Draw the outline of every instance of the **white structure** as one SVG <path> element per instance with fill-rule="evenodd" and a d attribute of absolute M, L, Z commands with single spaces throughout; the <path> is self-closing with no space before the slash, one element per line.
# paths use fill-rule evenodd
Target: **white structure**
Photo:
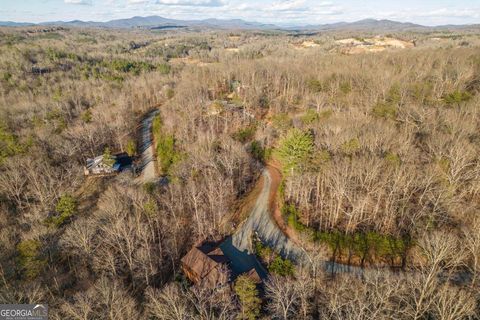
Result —
<path fill-rule="evenodd" d="M 87 162 L 85 167 L 84 168 L 84 174 L 88 176 L 89 175 L 111 174 L 119 172 L 121 168 L 121 163 L 118 162 L 116 156 L 112 156 L 112 158 L 116 161 L 112 164 L 114 165 L 109 165 L 105 164 L 103 160 L 105 156 L 101 155 L 91 159 L 87 159 Z"/>

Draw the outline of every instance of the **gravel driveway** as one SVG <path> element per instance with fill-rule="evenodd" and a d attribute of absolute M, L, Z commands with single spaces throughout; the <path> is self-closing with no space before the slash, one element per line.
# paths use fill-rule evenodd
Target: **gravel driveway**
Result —
<path fill-rule="evenodd" d="M 268 170 L 264 169 L 263 174 L 264 184 L 261 192 L 256 201 L 255 205 L 246 221 L 244 221 L 232 237 L 232 244 L 241 251 L 246 250 L 253 253 L 252 244 L 252 236 L 255 232 L 264 243 L 273 248 L 283 256 L 293 260 L 297 260 L 303 257 L 303 250 L 294 244 L 280 229 L 273 220 L 269 211 L 269 197 L 272 179 Z"/>
<path fill-rule="evenodd" d="M 152 125 L 154 117 L 159 113 L 159 110 L 154 110 L 147 115 L 142 121 L 141 133 L 142 139 L 142 145 L 140 146 L 141 156 L 141 160 L 139 168 L 141 172 L 140 180 L 144 183 L 153 182 L 157 179 L 155 164 L 155 149 L 153 144 Z"/>

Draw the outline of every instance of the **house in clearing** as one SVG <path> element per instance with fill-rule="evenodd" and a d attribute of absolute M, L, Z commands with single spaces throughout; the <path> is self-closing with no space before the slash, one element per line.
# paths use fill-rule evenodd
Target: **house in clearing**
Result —
<path fill-rule="evenodd" d="M 106 175 L 118 173 L 124 170 L 132 169 L 132 158 L 125 153 L 119 153 L 111 156 L 112 160 L 106 161 L 105 162 L 104 155 L 101 155 L 91 159 L 87 159 L 86 164 L 84 168 L 84 173 L 86 176 L 93 175 Z"/>

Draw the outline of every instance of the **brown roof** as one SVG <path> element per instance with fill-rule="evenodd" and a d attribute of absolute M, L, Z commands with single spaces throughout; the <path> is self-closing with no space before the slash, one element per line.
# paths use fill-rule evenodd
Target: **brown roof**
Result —
<path fill-rule="evenodd" d="M 202 279 L 200 283 L 203 287 L 213 288 L 224 285 L 228 282 L 229 274 L 226 267 L 223 265 L 219 264 L 213 269 L 209 272 L 207 276 Z"/>
<path fill-rule="evenodd" d="M 257 284 L 261 283 L 262 281 L 260 277 L 255 268 L 253 268 L 244 274 L 247 276 Z"/>
<path fill-rule="evenodd" d="M 211 285 L 215 286 L 218 282 L 226 279 L 223 265 L 229 261 L 224 255 L 221 249 L 210 243 L 205 243 L 192 249 L 180 260 L 183 264 L 196 274 L 201 282 L 207 285 Z"/>
<path fill-rule="evenodd" d="M 195 247 L 188 252 L 186 256 L 181 259 L 182 263 L 187 266 L 193 271 L 201 278 L 204 278 L 212 269 L 216 267 L 217 263 L 212 259 L 202 252 L 202 251 Z"/>

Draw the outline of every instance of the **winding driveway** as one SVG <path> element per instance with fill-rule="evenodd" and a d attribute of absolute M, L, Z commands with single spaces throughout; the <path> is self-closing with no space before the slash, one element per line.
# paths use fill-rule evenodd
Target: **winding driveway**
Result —
<path fill-rule="evenodd" d="M 255 204 L 248 217 L 237 229 L 235 233 L 224 242 L 221 247 L 225 254 L 232 262 L 232 267 L 235 273 L 239 274 L 255 268 L 262 279 L 268 276 L 266 272 L 258 261 L 254 253 L 252 246 L 252 237 L 254 234 L 261 239 L 263 243 L 277 251 L 283 258 L 287 258 L 299 264 L 309 264 L 309 258 L 306 250 L 297 243 L 295 239 L 296 234 L 286 225 L 281 214 L 275 204 L 275 200 L 281 177 L 279 170 L 273 165 L 269 164 L 262 172 L 263 185 L 261 191 L 256 200 Z M 363 274 L 363 269 L 359 267 L 345 265 L 326 260 L 323 263 L 323 269 L 328 272 L 335 273 L 344 273 Z"/>
<path fill-rule="evenodd" d="M 152 126 L 154 117 L 159 113 L 159 110 L 154 110 L 149 112 L 146 117 L 142 120 L 141 125 L 141 138 L 142 142 L 140 147 L 141 157 L 140 164 L 138 168 L 141 172 L 139 179 L 143 183 L 153 182 L 157 180 L 156 168 L 155 159 L 155 149 L 153 143 Z"/>
<path fill-rule="evenodd" d="M 302 249 L 299 247 L 289 238 L 285 234 L 279 227 L 272 217 L 270 207 L 272 193 L 275 193 L 278 188 L 278 181 L 272 181 L 272 176 L 268 168 L 263 170 L 262 177 L 264 182 L 261 192 L 256 201 L 255 205 L 246 221 L 243 222 L 232 237 L 232 244 L 241 251 L 246 250 L 253 253 L 252 242 L 252 237 L 254 233 L 267 245 L 275 249 L 284 257 L 294 260 L 298 260 L 302 258 L 304 254 Z"/>

